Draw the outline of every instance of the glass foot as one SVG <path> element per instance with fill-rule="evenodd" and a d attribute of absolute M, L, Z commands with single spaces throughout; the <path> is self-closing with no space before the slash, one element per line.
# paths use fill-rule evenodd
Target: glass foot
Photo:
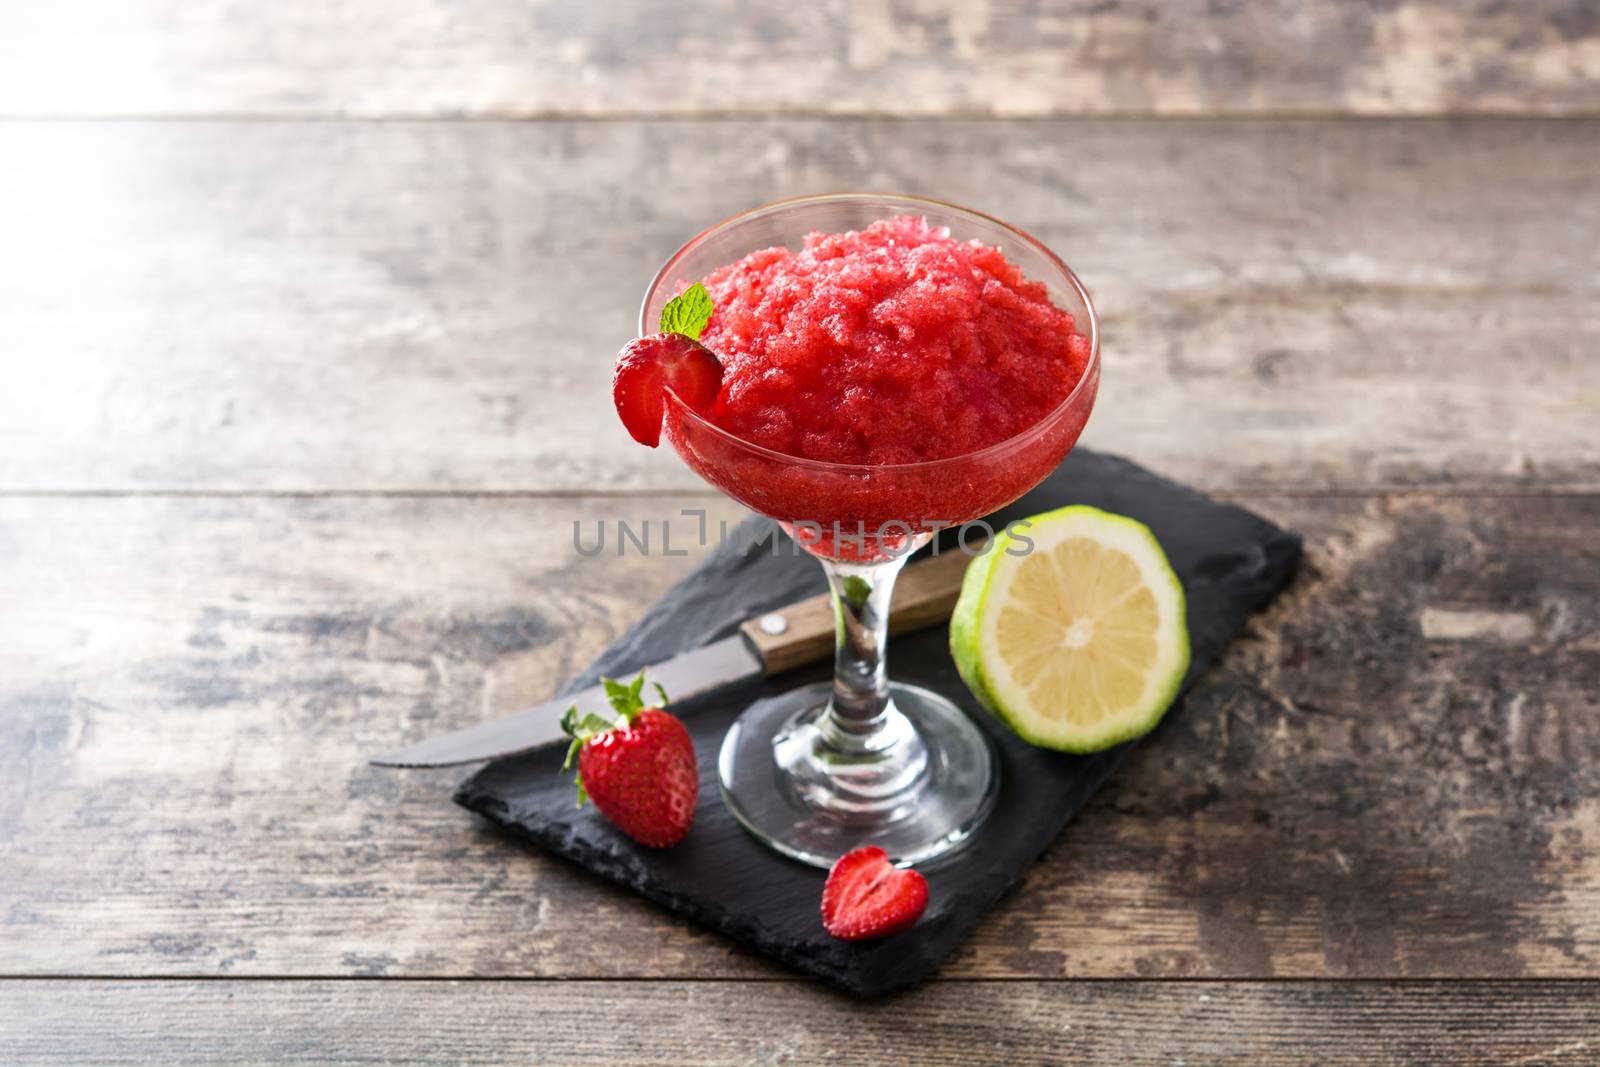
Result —
<path fill-rule="evenodd" d="M 867 743 L 836 729 L 826 707 L 834 689 L 828 683 L 809 686 L 751 705 L 727 732 L 719 756 L 719 775 L 725 804 L 751 833 L 778 852 L 826 869 L 843 853 L 864 845 L 880 846 L 898 863 L 920 863 L 950 851 L 969 838 L 991 809 L 998 790 L 998 766 L 988 738 L 962 709 L 934 693 L 915 686 L 891 683 L 888 709 Z"/>

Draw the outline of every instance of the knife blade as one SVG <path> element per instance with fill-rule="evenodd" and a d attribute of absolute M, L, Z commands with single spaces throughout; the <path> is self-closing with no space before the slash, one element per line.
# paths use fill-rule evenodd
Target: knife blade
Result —
<path fill-rule="evenodd" d="M 502 718 L 443 735 L 370 759 L 373 765 L 401 768 L 440 767 L 476 762 L 569 741 L 559 723 L 566 709 L 576 704 L 580 715 L 591 712 L 609 717 L 614 714 L 602 686 L 596 685 Z M 740 633 L 646 668 L 647 681 L 660 684 L 674 701 L 683 701 L 763 674 L 764 662 Z"/>
<path fill-rule="evenodd" d="M 738 633 L 645 668 L 647 681 L 660 683 L 675 703 L 757 677 L 776 674 L 829 656 L 834 646 L 834 618 L 829 596 L 823 595 L 792 604 L 743 623 Z M 592 686 L 502 718 L 441 735 L 370 759 L 373 765 L 396 768 L 448 767 L 507 756 L 568 741 L 559 724 L 566 709 L 576 704 L 580 713 L 610 714 L 603 686 Z M 969 558 L 965 552 L 952 550 L 907 567 L 898 582 L 889 624 L 891 634 L 911 631 L 947 619 L 953 608 Z"/>

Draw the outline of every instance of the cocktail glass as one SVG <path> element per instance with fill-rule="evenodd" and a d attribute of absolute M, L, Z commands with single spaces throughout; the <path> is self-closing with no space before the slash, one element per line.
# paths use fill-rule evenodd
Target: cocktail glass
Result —
<path fill-rule="evenodd" d="M 710 423 L 669 391 L 663 432 L 686 463 L 705 480 L 737 501 L 775 520 L 824 566 L 835 609 L 837 645 L 833 683 L 803 687 L 751 706 L 732 726 L 719 753 L 719 777 L 726 805 L 750 832 L 777 851 L 821 867 L 861 844 L 879 845 L 899 862 L 925 861 L 955 848 L 971 836 L 994 804 L 1000 776 L 989 738 L 964 709 L 925 688 L 888 681 L 884 659 L 892 588 L 909 552 L 927 543 L 939 529 L 978 519 L 1015 500 L 1049 474 L 1069 452 L 1090 416 L 1100 376 L 1097 322 L 1089 296 L 1073 272 L 1041 242 L 997 219 L 947 203 L 903 195 L 841 194 L 787 199 L 741 214 L 697 235 L 672 256 L 653 279 L 641 307 L 640 335 L 655 332 L 662 308 L 683 286 L 756 250 L 782 245 L 798 249 L 808 233 L 859 230 L 884 217 L 918 215 L 957 238 L 996 246 L 1031 279 L 1042 283 L 1090 342 L 1090 358 L 1081 380 L 1053 411 L 1024 432 L 973 453 L 927 462 L 881 465 L 822 462 L 768 450 Z"/>

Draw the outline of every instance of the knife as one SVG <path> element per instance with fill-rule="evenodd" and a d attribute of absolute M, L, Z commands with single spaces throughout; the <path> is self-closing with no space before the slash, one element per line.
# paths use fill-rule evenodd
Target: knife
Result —
<path fill-rule="evenodd" d="M 685 701 L 749 679 L 774 675 L 828 657 L 834 648 L 834 620 L 830 597 L 824 593 L 743 622 L 736 634 L 645 668 L 647 681 L 661 684 L 674 701 Z M 559 723 L 566 709 L 576 704 L 580 717 L 587 712 L 610 714 L 603 687 L 596 685 L 499 719 L 438 736 L 370 759 L 373 765 L 401 768 L 443 767 L 478 762 L 569 742 Z M 947 619 L 953 610 L 970 555 L 954 549 L 907 567 L 896 584 L 889 624 L 891 634 L 913 631 Z M 977 551 L 974 540 L 967 551 Z"/>

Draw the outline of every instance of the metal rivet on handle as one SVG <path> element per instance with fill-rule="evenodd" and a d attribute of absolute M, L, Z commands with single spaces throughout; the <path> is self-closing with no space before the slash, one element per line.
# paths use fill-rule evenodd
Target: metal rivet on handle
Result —
<path fill-rule="evenodd" d="M 772 613 L 761 617 L 758 621 L 758 626 L 765 634 L 777 636 L 785 633 L 789 627 L 789 623 L 785 616 L 777 613 Z"/>

